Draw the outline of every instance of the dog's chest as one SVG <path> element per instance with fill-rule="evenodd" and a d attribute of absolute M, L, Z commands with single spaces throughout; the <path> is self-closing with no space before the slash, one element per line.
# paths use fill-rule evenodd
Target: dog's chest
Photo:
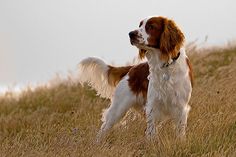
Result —
<path fill-rule="evenodd" d="M 190 88 L 187 81 L 184 77 L 180 77 L 184 75 L 179 75 L 175 73 L 165 72 L 153 73 L 150 71 L 149 81 L 148 96 L 148 100 L 153 100 L 156 105 L 157 108 L 158 106 L 158 110 L 165 113 L 166 114 L 171 114 L 179 107 L 183 104 L 184 104 L 189 100 Z"/>
<path fill-rule="evenodd" d="M 166 98 L 175 96 L 175 92 L 176 91 L 172 90 L 177 88 L 176 81 L 174 77 L 169 74 L 171 73 L 166 72 L 164 73 L 160 73 L 156 74 L 151 73 L 149 77 L 150 81 L 149 86 L 151 86 L 150 90 L 157 96 L 159 97 L 157 98 L 163 99 L 164 97 Z"/>

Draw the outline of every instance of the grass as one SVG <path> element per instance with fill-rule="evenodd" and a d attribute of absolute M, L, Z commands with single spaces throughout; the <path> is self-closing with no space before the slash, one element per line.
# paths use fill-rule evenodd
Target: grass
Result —
<path fill-rule="evenodd" d="M 236 156 L 236 54 L 236 48 L 217 50 L 211 52 L 199 53 L 191 53 L 190 59 L 192 60 L 195 77 L 195 83 L 190 104 L 192 108 L 189 116 L 186 141 L 182 142 L 175 139 L 173 127 L 169 121 L 159 130 L 159 135 L 154 142 L 149 142 L 145 139 L 144 132 L 146 124 L 145 119 L 134 111 L 130 111 L 124 118 L 121 123 L 117 124 L 102 143 L 98 145 L 94 143 L 96 134 L 101 124 L 100 118 L 103 109 L 108 107 L 109 101 L 96 97 L 94 92 L 87 87 L 83 88 L 77 84 L 71 84 L 67 82 L 63 82 L 51 87 L 39 87 L 32 91 L 29 89 L 23 92 L 19 97 L 15 98 L 13 92 L 0 97 L 0 156 L 49 156 L 102 156 L 163 156 L 184 156 L 210 156 Z"/>

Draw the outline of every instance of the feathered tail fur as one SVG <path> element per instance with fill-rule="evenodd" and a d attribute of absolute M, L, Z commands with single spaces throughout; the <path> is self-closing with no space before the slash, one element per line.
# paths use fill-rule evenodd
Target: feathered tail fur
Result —
<path fill-rule="evenodd" d="M 108 65 L 102 60 L 98 58 L 94 57 L 90 57 L 81 61 L 78 66 L 79 72 L 79 81 L 81 84 L 88 83 L 89 85 L 90 86 L 96 90 L 98 95 L 104 98 L 109 98 L 110 100 L 114 91 L 115 87 L 120 80 L 127 74 L 129 70 L 132 66 L 120 67 L 115 67 Z"/>

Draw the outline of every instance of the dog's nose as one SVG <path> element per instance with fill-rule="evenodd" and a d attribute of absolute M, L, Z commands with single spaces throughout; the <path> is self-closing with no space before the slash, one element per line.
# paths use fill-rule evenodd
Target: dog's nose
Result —
<path fill-rule="evenodd" d="M 129 37 L 132 39 L 139 33 L 136 31 L 132 31 L 129 33 Z"/>

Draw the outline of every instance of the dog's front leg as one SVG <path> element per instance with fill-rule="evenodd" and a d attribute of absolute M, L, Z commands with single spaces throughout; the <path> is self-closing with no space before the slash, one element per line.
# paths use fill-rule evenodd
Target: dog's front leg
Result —
<path fill-rule="evenodd" d="M 146 105 L 146 115 L 147 125 L 146 132 L 145 132 L 148 139 L 151 140 L 154 136 L 156 132 L 155 122 L 154 109 L 154 103 L 151 99 L 151 101 L 148 101 Z"/>

